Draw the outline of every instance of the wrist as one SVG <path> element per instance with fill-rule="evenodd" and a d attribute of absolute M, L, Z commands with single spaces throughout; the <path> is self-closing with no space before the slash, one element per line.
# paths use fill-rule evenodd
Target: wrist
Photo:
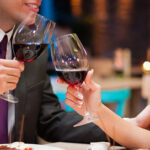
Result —
<path fill-rule="evenodd" d="M 96 112 L 97 117 L 98 116 L 102 108 L 103 105 L 100 101 L 97 105 Z"/>
<path fill-rule="evenodd" d="M 97 120 L 93 122 L 95 123 L 96 125 L 99 119 L 103 113 L 102 114 L 103 110 L 103 105 L 100 101 L 100 103 L 98 103 L 95 113 L 95 115 L 97 119 Z"/>

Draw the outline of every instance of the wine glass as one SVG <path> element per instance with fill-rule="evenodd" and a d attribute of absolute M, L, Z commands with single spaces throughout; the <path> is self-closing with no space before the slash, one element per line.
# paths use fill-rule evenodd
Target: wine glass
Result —
<path fill-rule="evenodd" d="M 36 14 L 35 18 L 31 19 L 31 18 L 35 16 L 32 15 L 25 20 L 17 29 L 13 37 L 13 41 L 12 42 L 14 54 L 17 60 L 25 62 L 31 62 L 33 61 L 45 50 L 49 43 L 52 36 L 55 25 L 55 23 L 49 20 L 43 16 Z M 33 22 L 31 21 L 34 20 L 34 23 L 30 24 L 29 25 L 29 21 Z"/>
<path fill-rule="evenodd" d="M 85 78 L 87 74 L 89 65 L 88 62 L 87 53 L 83 46 L 78 37 L 74 32 L 73 34 L 69 34 L 56 38 L 56 40 L 52 41 L 51 44 L 51 50 L 52 60 L 55 67 L 55 69 L 60 78 L 61 78 L 69 84 L 81 87 L 81 85 Z M 82 121 L 73 126 L 78 126 L 91 122 L 93 122 L 96 118 L 91 116 L 87 109 L 86 104 L 86 100 L 85 103 L 85 114 Z"/>
<path fill-rule="evenodd" d="M 18 27 L 15 32 L 13 37 L 12 44 L 14 56 L 15 56 L 17 60 L 25 62 L 25 63 L 34 61 L 46 48 L 48 45 L 51 39 L 55 25 L 55 23 L 38 14 L 30 14 Z M 5 98 L 2 98 L 8 101 L 13 103 L 17 103 L 18 102 L 18 98 L 14 96 L 9 92 L 9 94 L 5 94 Z"/>

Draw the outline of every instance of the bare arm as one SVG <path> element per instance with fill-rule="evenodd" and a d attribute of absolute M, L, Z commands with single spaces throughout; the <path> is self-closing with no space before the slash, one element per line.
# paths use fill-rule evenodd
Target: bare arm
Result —
<path fill-rule="evenodd" d="M 102 104 L 100 104 L 97 112 L 99 119 L 99 120 L 95 122 L 98 126 L 104 130 L 104 132 L 105 132 L 116 141 L 122 145 L 126 147 L 133 148 L 149 148 L 150 146 L 150 131 L 143 129 L 128 122 L 124 120 L 118 116 L 113 112 L 105 106 Z"/>
<path fill-rule="evenodd" d="M 91 80 L 92 78 L 93 73 L 94 72 L 90 71 L 87 76 L 85 80 L 85 82 L 79 90 L 69 85 L 66 96 L 67 98 L 65 103 L 69 105 L 82 116 L 84 113 L 84 103 L 80 103 L 85 100 L 86 100 L 88 105 L 88 109 L 91 114 L 97 114 L 97 115 L 99 119 L 94 123 L 96 124 L 101 128 L 111 137 L 116 141 L 122 145 L 129 148 L 150 148 L 150 131 L 137 126 L 132 124 L 127 121 L 126 121 L 118 116 L 113 112 L 101 103 L 100 98 L 100 94 L 101 90 L 100 86 Z M 83 99 L 79 98 L 82 97 L 77 95 L 79 95 L 78 91 L 80 91 L 80 95 L 83 95 Z M 145 119 L 146 120 L 149 118 Z"/>

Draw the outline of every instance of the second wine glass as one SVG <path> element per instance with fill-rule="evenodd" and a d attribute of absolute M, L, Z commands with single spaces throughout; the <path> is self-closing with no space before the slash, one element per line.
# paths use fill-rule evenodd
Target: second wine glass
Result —
<path fill-rule="evenodd" d="M 23 23 L 22 23 L 19 25 L 13 37 L 12 45 L 13 45 L 14 54 L 17 60 L 25 62 L 31 62 L 33 61 L 45 50 L 49 43 L 52 36 L 55 25 L 55 23 L 42 16 L 38 14 L 37 13 L 35 17 L 32 13 Z M 28 22 L 32 22 L 33 19 L 35 21 L 31 24 Z"/>
<path fill-rule="evenodd" d="M 39 57 L 43 51 L 46 50 L 47 47 L 51 39 L 55 25 L 55 23 L 42 16 L 38 14 L 30 14 L 18 27 L 14 34 L 12 42 L 13 49 L 14 55 L 15 56 L 17 60 L 25 62 L 25 63 L 30 62 L 31 62 L 37 59 L 38 55 Z M 11 102 L 15 102 L 14 103 L 18 101 L 18 99 L 12 95 L 12 99 Z"/>
<path fill-rule="evenodd" d="M 51 52 L 53 63 L 55 67 L 55 69 L 60 78 L 61 78 L 69 84 L 74 85 L 79 85 L 79 87 L 80 87 L 84 80 L 87 74 L 89 65 L 88 62 L 87 53 L 77 35 L 73 33 L 74 34 L 70 34 L 59 37 L 55 40 L 51 42 Z M 85 106 L 85 114 L 83 120 L 75 125 L 73 126 L 79 126 L 93 121 L 97 118 L 91 116 L 87 109 L 86 105 L 86 101 L 84 102 Z"/>

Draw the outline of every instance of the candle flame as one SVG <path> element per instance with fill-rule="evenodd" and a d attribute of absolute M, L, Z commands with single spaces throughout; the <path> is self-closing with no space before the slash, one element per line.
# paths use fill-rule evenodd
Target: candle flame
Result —
<path fill-rule="evenodd" d="M 143 71 L 146 72 L 150 72 L 150 62 L 149 61 L 145 61 L 143 64 Z"/>

